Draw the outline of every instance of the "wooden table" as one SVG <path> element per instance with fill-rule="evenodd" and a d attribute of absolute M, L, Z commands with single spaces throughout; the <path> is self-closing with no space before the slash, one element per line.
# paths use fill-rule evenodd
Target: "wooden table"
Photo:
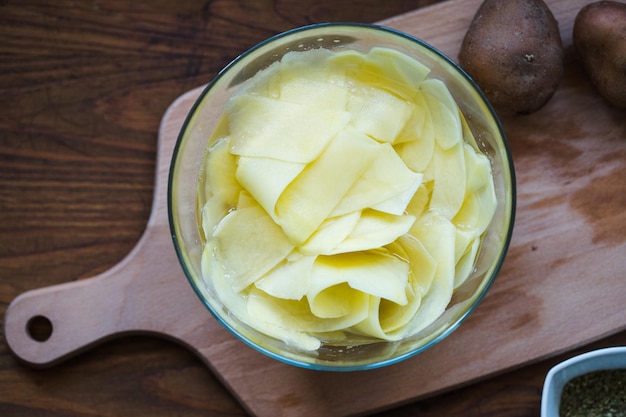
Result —
<path fill-rule="evenodd" d="M 210 80 L 218 70 L 245 49 L 275 33 L 309 23 L 327 21 L 377 22 L 437 2 L 437 0 L 389 1 L 370 0 L 236 1 L 132 1 L 7 0 L 0 4 L 0 322 L 11 300 L 29 290 L 87 278 L 112 268 L 133 248 L 146 227 L 152 204 L 157 132 L 165 110 L 181 94 Z M 0 346 L 0 415 L 5 416 L 141 416 L 244 416 L 245 411 L 200 360 L 178 344 L 148 336 L 134 335 L 109 341 L 52 368 L 36 370 L 20 364 L 1 337 Z M 388 416 L 538 416 L 543 378 L 550 367 L 569 356 L 599 347 L 626 344 L 626 332 L 617 333 L 598 341 L 533 364 L 381 413 Z"/>

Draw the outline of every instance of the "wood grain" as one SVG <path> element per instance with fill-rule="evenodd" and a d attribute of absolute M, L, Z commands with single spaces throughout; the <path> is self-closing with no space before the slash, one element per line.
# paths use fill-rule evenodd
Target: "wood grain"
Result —
<path fill-rule="evenodd" d="M 1 54 L 0 73 L 0 300 L 3 314 L 10 301 L 29 290 L 77 280 L 106 272 L 124 258 L 143 233 L 152 205 L 157 130 L 165 109 L 180 94 L 207 81 L 225 62 L 258 40 L 291 26 L 322 20 L 378 21 L 416 8 L 422 4 L 365 1 L 335 2 L 175 2 L 92 2 L 80 4 L 5 1 L 0 3 Z M 550 124 L 533 118 L 505 121 L 520 133 L 512 137 L 519 178 L 539 187 L 540 193 L 527 189 L 521 196 L 526 210 L 544 215 L 543 221 L 522 220 L 538 231 L 536 239 L 520 239 L 512 262 L 515 266 L 527 259 L 540 264 L 549 263 L 551 253 L 560 254 L 556 265 L 535 281 L 550 280 L 558 273 L 592 273 L 593 258 L 582 256 L 598 245 L 619 248 L 625 234 L 619 221 L 624 205 L 621 181 L 615 181 L 617 157 L 623 157 L 623 128 L 618 114 L 600 105 L 589 115 L 614 127 L 591 142 L 585 119 L 560 116 L 561 123 Z M 5 345 L 0 343 L 0 415 L 244 415 L 244 411 L 198 359 L 176 345 L 151 338 L 135 336 L 110 342 L 51 369 L 37 372 L 18 364 Z M 550 364 L 581 349 L 626 343 L 626 334 L 622 333 L 500 377 L 389 411 L 386 415 L 537 415 L 540 384 Z M 556 337 L 566 337 L 580 329 L 579 315 L 589 313 L 613 323 L 621 319 L 619 313 L 607 316 L 603 296 L 609 289 L 610 280 L 595 280 L 605 287 L 601 296 L 587 298 L 582 290 L 576 300 L 580 313 L 572 316 L 566 308 L 558 316 L 564 325 Z M 569 53 L 570 69 L 559 99 L 569 103 L 572 87 L 586 82 Z M 556 230 L 550 227 L 558 208 L 566 204 L 580 215 L 568 228 Z M 499 318 L 505 325 L 518 323 L 519 344 L 531 351 L 522 341 L 532 327 L 512 311 L 510 316 Z M 614 267 L 613 280 L 623 280 L 623 251 L 618 251 L 608 263 Z M 575 240 L 577 227 L 589 232 L 589 239 L 566 248 L 552 243 Z M 576 115 L 585 114 L 588 105 L 597 103 L 587 83 L 588 100 L 579 101 Z M 548 203 L 538 196 L 560 189 L 562 194 Z M 432 21 L 421 25 L 437 26 L 444 36 L 446 26 Z M 534 301 L 518 290 L 521 301 Z M 606 151 L 615 148 L 614 160 Z"/>

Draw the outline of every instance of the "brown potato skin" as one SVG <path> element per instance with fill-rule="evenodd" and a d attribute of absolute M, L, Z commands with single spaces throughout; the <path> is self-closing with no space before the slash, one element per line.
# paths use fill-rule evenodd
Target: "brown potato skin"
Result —
<path fill-rule="evenodd" d="M 626 4 L 612 1 L 600 1 L 586 5 L 580 10 L 575 20 L 573 31 L 573 38 L 574 44 L 582 60 L 584 68 L 598 92 L 609 102 L 617 107 L 626 109 Z"/>
<path fill-rule="evenodd" d="M 563 62 L 564 52 L 557 21 L 547 5 L 541 0 L 485 0 L 478 9 L 463 40 L 459 55 L 459 64 L 476 82 L 499 114 L 527 114 L 538 110 L 548 102 L 558 87 L 563 76 Z"/>

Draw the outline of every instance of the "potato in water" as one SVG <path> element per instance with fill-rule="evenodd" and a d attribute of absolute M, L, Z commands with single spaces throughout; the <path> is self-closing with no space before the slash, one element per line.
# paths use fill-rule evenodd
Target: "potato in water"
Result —
<path fill-rule="evenodd" d="M 198 191 L 202 234 L 205 238 L 202 262 L 203 278 L 229 310 L 242 321 L 264 333 L 303 349 L 315 350 L 323 343 L 340 345 L 356 339 L 370 341 L 397 341 L 428 326 L 443 313 L 455 290 L 471 274 L 482 238 L 497 207 L 490 162 L 480 151 L 460 111 L 443 82 L 429 77 L 429 69 L 414 59 L 392 49 L 377 47 L 364 54 L 353 50 L 291 52 L 251 79 L 227 102 L 220 124 L 209 140 Z"/>

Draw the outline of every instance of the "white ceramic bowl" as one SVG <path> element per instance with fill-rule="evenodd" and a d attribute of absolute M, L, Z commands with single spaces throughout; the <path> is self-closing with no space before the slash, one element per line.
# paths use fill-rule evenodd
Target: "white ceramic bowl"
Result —
<path fill-rule="evenodd" d="M 548 373 L 545 380 L 542 394 L 541 407 L 541 417 L 559 417 L 559 408 L 562 391 L 567 382 L 578 376 L 596 371 L 615 369 L 626 369 L 626 346 L 624 347 L 618 347 L 604 348 L 578 355 L 562 362 L 553 367 Z"/>

